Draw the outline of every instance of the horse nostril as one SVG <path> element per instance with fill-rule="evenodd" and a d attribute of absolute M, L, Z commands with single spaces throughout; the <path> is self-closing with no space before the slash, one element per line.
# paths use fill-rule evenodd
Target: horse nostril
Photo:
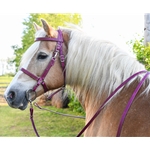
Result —
<path fill-rule="evenodd" d="M 7 96 L 8 101 L 9 100 L 13 100 L 15 97 L 15 92 L 14 91 L 10 91 Z"/>

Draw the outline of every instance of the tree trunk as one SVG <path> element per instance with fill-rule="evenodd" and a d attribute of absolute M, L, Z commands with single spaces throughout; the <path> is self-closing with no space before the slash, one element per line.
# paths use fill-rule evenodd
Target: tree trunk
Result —
<path fill-rule="evenodd" d="M 144 16 L 144 45 L 147 46 L 148 46 L 148 43 L 150 43 L 150 13 L 146 13 Z"/>

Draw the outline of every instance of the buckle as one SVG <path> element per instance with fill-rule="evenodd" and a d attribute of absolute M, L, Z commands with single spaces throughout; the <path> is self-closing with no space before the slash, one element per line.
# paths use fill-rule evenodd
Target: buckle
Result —
<path fill-rule="evenodd" d="M 64 55 L 60 55 L 60 60 L 61 62 L 65 62 L 65 60 Z"/>
<path fill-rule="evenodd" d="M 35 91 L 31 89 L 30 89 L 26 91 L 26 97 L 27 99 L 30 103 L 35 100 L 37 96 Z"/>
<path fill-rule="evenodd" d="M 55 59 L 59 52 L 58 50 L 57 50 L 53 52 L 53 54 L 52 58 L 54 58 Z"/>

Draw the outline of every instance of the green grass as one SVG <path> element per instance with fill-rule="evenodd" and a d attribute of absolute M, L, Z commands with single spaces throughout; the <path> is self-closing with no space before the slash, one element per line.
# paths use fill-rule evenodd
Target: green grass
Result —
<path fill-rule="evenodd" d="M 6 88 L 9 84 L 13 78 L 14 77 L 8 76 L 0 76 L 0 95 L 3 95 Z"/>
<path fill-rule="evenodd" d="M 0 76 L 0 81 L 5 82 L 9 82 L 14 78 L 11 76 Z"/>
<path fill-rule="evenodd" d="M 34 110 L 34 119 L 37 130 L 40 136 L 45 137 L 75 137 L 84 126 L 86 120 L 82 119 L 76 119 L 62 116 L 39 109 L 35 107 Z M 11 108 L 8 106 L 0 105 L 0 137 L 36 137 L 35 133 L 32 126 L 30 119 L 30 115 L 29 108 L 23 111 L 16 109 Z M 0 94 L 3 94 L 6 86 L 8 86 L 9 82 L 11 81 L 13 77 L 7 76 L 0 76 Z M 74 112 L 69 109 L 58 109 L 51 106 L 45 106 L 46 108 L 61 112 L 67 114 L 82 116 L 84 114 L 80 113 Z"/>
<path fill-rule="evenodd" d="M 13 78 L 14 77 L 8 76 L 0 76 L 0 87 L 4 87 L 8 86 L 8 85 L 11 81 Z"/>
<path fill-rule="evenodd" d="M 45 137 L 75 137 L 84 126 L 86 120 L 82 119 L 76 119 L 62 116 L 39 109 L 35 107 L 34 110 L 34 119 L 36 127 L 40 136 Z M 30 117 L 29 108 L 23 111 L 16 109 L 11 108 L 8 106 L 0 106 L 0 137 L 36 137 L 31 124 Z M 81 115 L 80 113 L 76 113 L 71 111 L 68 109 L 57 109 L 53 107 L 49 106 L 44 106 L 49 109 L 50 109 L 64 113 L 76 115 Z"/>

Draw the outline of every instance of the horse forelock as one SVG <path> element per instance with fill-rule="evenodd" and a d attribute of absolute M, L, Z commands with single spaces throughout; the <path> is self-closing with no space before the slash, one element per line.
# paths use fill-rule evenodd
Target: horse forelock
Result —
<path fill-rule="evenodd" d="M 133 74 L 139 71 L 144 70 L 145 70 L 145 67 L 136 60 L 135 56 L 131 53 L 127 51 L 121 49 L 114 44 L 108 41 L 100 40 L 96 38 L 89 36 L 83 32 L 82 32 L 78 30 L 72 30 L 70 33 L 70 40 L 68 45 L 68 49 L 66 69 L 66 78 L 67 84 L 68 84 L 75 88 L 77 93 L 79 97 L 83 97 L 84 93 L 90 93 L 94 100 L 94 97 L 101 97 L 101 95 L 106 91 L 108 95 L 114 90 L 125 80 Z M 128 84 L 129 85 L 132 81 Z"/>
<path fill-rule="evenodd" d="M 21 60 L 20 67 L 24 66 L 22 65 L 27 65 L 30 61 L 33 56 L 34 56 L 38 49 L 40 44 L 40 41 L 36 41 L 38 42 L 34 42 L 26 51 L 23 55 Z M 40 37 L 45 37 L 46 35 L 46 31 L 45 33 L 44 29 L 40 29 L 42 30 L 38 30 L 35 34 L 35 38 Z"/>

